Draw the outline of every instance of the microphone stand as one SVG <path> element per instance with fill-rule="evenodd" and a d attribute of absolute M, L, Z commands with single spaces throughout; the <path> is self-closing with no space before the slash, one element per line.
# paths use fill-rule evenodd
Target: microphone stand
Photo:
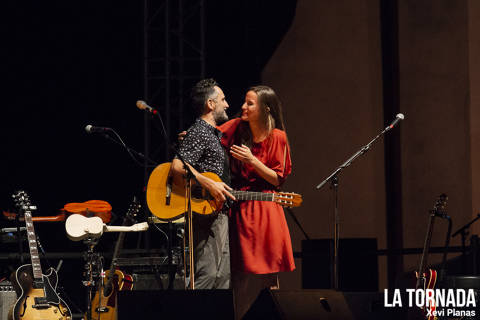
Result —
<path fill-rule="evenodd" d="M 191 205 L 192 189 L 192 179 L 197 179 L 187 164 L 177 150 L 174 151 L 176 155 L 183 164 L 184 168 L 186 172 L 185 177 L 186 185 L 187 211 L 186 222 L 188 230 L 189 261 L 189 271 L 190 281 L 188 289 L 186 283 L 186 277 L 184 280 L 186 289 L 195 290 L 194 280 L 195 281 L 194 253 L 193 232 L 193 214 Z M 186 267 L 186 263 L 184 263 L 184 272 L 185 278 L 187 273 Z M 183 238 L 184 249 L 185 247 L 185 235 Z M 186 261 L 185 256 L 185 249 L 184 252 L 184 262 Z"/>
<path fill-rule="evenodd" d="M 345 168 L 349 166 L 359 157 L 368 151 L 373 143 L 393 127 L 393 123 L 392 125 L 388 126 L 382 131 L 374 138 L 349 158 L 329 175 L 329 176 L 316 186 L 317 191 L 324 186 L 329 181 L 334 192 L 334 197 L 335 201 L 334 208 L 334 248 L 333 271 L 333 286 L 335 290 L 339 290 L 338 260 L 339 241 L 340 223 L 340 219 L 338 209 L 338 197 L 339 181 L 338 176 L 341 171 Z"/>
<path fill-rule="evenodd" d="M 108 140 L 113 142 L 125 148 L 134 161 L 138 164 L 142 166 L 144 166 L 145 165 L 139 163 L 135 157 L 131 154 L 134 154 L 139 157 L 146 160 L 148 162 L 153 166 L 157 166 L 159 164 L 158 163 L 152 160 L 143 154 L 127 146 L 116 132 L 112 129 L 112 131 L 117 137 L 120 141 L 118 141 L 114 139 L 107 134 L 105 133 L 101 134 L 102 136 Z"/>
<path fill-rule="evenodd" d="M 169 279 L 168 290 L 173 290 L 173 284 L 175 279 L 176 271 L 173 265 L 173 224 L 169 220 L 168 225 L 169 234 L 167 246 L 168 258 L 168 275 Z M 189 208 L 188 213 L 187 222 L 189 226 L 189 239 L 193 239 L 193 236 L 190 236 L 190 231 L 193 228 L 190 226 L 191 216 L 191 179 L 194 176 L 190 169 L 182 158 L 178 153 L 176 149 L 170 146 L 170 148 L 174 150 L 175 153 L 182 162 L 187 173 L 186 180 L 187 178 L 187 198 L 188 203 L 187 207 Z M 155 109 L 149 106 L 144 102 L 139 105 L 137 100 L 137 106 L 138 108 L 147 112 L 144 114 L 157 115 L 158 119 L 159 119 L 164 137 L 167 144 L 170 140 L 165 128 L 161 114 Z M 184 250 L 183 254 L 184 262 L 184 278 L 185 288 L 187 287 L 186 282 L 186 277 L 185 250 Z M 183 235 L 183 243 L 184 249 L 185 247 L 185 235 Z M 169 151 L 167 148 L 167 157 L 170 155 Z M 193 262 L 193 255 L 190 256 Z M 192 279 L 189 283 L 193 284 Z M 148 160 L 145 156 L 144 158 Z"/>
<path fill-rule="evenodd" d="M 443 254 L 441 267 L 439 277 L 439 282 L 443 282 L 445 278 L 446 274 L 446 265 L 448 250 L 449 245 L 451 236 L 452 225 L 452 221 L 450 217 L 451 216 L 440 216 L 443 218 L 448 220 L 448 227 L 446 235 L 445 245 Z"/>
<path fill-rule="evenodd" d="M 467 262 L 466 251 L 466 238 L 469 233 L 468 228 L 475 222 L 479 219 L 480 219 L 480 213 L 478 213 L 476 218 L 475 218 L 471 221 L 456 231 L 452 236 L 452 238 L 458 235 L 459 234 L 461 234 L 462 250 L 462 258 L 464 267 L 464 271 L 466 271 Z"/>

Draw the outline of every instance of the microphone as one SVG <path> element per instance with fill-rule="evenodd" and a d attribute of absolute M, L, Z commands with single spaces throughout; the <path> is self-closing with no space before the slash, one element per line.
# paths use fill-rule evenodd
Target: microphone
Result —
<path fill-rule="evenodd" d="M 396 118 L 390 125 L 385 128 L 385 131 L 387 131 L 393 128 L 397 123 L 405 118 L 405 117 L 402 113 L 398 113 L 396 116 Z"/>
<path fill-rule="evenodd" d="M 156 114 L 157 112 L 158 111 L 148 105 L 145 101 L 139 100 L 136 103 L 136 105 L 139 109 L 144 110 L 153 114 Z"/>
<path fill-rule="evenodd" d="M 112 129 L 107 127 L 96 127 L 91 125 L 87 125 L 85 128 L 85 131 L 90 134 L 93 133 L 103 133 L 107 131 L 112 131 Z"/>
<path fill-rule="evenodd" d="M 56 270 L 57 274 L 58 273 L 63 263 L 63 260 L 60 260 L 55 270 Z"/>

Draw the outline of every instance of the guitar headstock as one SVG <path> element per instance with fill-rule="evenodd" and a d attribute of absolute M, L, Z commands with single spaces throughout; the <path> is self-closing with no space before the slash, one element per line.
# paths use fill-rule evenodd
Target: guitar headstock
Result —
<path fill-rule="evenodd" d="M 18 190 L 20 191 L 15 192 L 12 196 L 13 199 L 16 207 L 22 210 L 34 210 L 37 208 L 36 207 L 31 205 L 31 202 L 28 194 L 24 191 L 22 190 Z"/>
<path fill-rule="evenodd" d="M 274 197 L 273 201 L 285 207 L 299 207 L 303 201 L 302 197 L 301 195 L 296 193 L 282 192 L 276 192 L 278 193 L 274 193 Z"/>
<path fill-rule="evenodd" d="M 134 198 L 128 209 L 125 217 L 132 221 L 136 221 L 137 219 L 138 214 L 142 206 L 140 202 L 138 201 L 136 197 L 134 197 Z"/>
<path fill-rule="evenodd" d="M 447 215 L 446 208 L 448 197 L 447 195 L 442 193 L 437 199 L 435 204 L 432 210 L 431 209 L 431 213 L 435 214 L 435 215 L 444 217 Z"/>

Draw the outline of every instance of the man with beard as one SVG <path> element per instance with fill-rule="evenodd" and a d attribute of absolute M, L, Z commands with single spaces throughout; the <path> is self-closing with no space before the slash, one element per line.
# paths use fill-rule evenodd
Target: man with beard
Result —
<path fill-rule="evenodd" d="M 230 172 L 228 156 L 221 144 L 221 133 L 216 127 L 229 119 L 225 111 L 229 106 L 221 89 L 214 79 L 205 79 L 200 81 L 193 87 L 191 95 L 192 105 L 200 116 L 188 130 L 179 148 L 179 154 L 187 164 L 195 176 L 197 182 L 209 191 L 210 195 L 218 201 L 223 202 L 228 198 L 235 200 L 234 196 L 229 192 Z M 195 272 L 195 289 L 230 289 L 230 260 L 228 222 L 227 212 L 223 211 L 217 214 L 207 215 L 194 215 L 193 220 Z M 172 168 L 174 183 L 181 185 L 185 184 L 184 178 L 185 170 L 181 161 L 176 157 L 172 162 Z M 218 175 L 224 182 L 217 182 L 198 173 L 203 172 L 212 172 Z"/>

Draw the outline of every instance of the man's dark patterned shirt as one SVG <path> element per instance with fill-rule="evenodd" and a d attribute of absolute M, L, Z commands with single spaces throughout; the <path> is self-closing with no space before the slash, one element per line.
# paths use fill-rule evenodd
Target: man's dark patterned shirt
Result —
<path fill-rule="evenodd" d="M 205 121 L 199 118 L 195 122 L 188 130 L 186 135 L 179 148 L 179 152 L 184 160 L 195 168 L 198 172 L 212 172 L 218 175 L 225 183 L 229 184 L 230 180 L 230 176 L 228 163 L 228 159 L 221 144 L 221 137 L 222 133 L 217 129 L 209 124 Z"/>

